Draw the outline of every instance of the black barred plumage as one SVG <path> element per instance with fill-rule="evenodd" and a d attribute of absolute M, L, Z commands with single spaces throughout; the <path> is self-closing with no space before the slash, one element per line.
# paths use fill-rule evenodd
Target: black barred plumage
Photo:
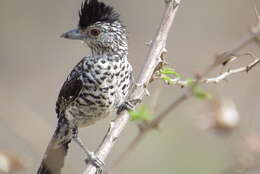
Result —
<path fill-rule="evenodd" d="M 132 68 L 127 59 L 128 55 L 128 46 L 126 33 L 126 29 L 119 20 L 119 14 L 110 6 L 96 0 L 87 0 L 82 5 L 79 16 L 80 18 L 78 28 L 63 34 L 62 37 L 72 39 L 83 40 L 89 47 L 91 51 L 91 55 L 85 57 L 76 65 L 68 76 L 61 89 L 56 104 L 56 111 L 58 118 L 58 125 L 50 143 L 46 151 L 40 167 L 37 174 L 60 174 L 68 148 L 69 143 L 73 140 L 82 147 L 87 154 L 89 161 L 97 167 L 101 167 L 104 163 L 100 160 L 82 144 L 77 132 L 78 128 L 88 126 L 105 117 L 113 111 L 118 109 L 124 103 L 132 81 Z M 57 164 L 53 164 L 56 160 Z"/>

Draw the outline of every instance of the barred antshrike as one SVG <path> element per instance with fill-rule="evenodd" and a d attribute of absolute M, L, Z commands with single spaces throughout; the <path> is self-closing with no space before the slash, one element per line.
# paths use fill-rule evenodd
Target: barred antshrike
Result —
<path fill-rule="evenodd" d="M 127 59 L 128 53 L 128 46 L 125 26 L 123 26 L 119 19 L 119 14 L 115 12 L 114 8 L 96 0 L 85 0 L 81 7 L 79 14 L 79 23 L 77 28 L 63 34 L 62 37 L 70 39 L 81 40 L 85 42 L 91 50 L 91 55 L 85 57 L 76 65 L 68 76 L 61 89 L 56 104 L 56 111 L 58 118 L 58 124 L 54 134 L 49 144 L 37 173 L 40 174 L 60 174 L 68 148 L 69 143 L 73 140 L 82 148 L 87 155 L 88 159 L 87 161 L 99 168 L 104 164 L 96 155 L 85 147 L 78 136 L 78 128 L 88 126 L 105 117 L 111 112 L 119 108 L 128 102 L 125 102 L 132 80 L 132 68 Z"/>

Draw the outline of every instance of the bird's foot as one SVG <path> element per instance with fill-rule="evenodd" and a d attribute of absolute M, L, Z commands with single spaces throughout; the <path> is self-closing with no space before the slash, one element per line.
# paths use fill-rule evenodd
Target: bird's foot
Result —
<path fill-rule="evenodd" d="M 134 106 L 131 101 L 128 100 L 126 101 L 119 106 L 117 112 L 117 114 L 120 114 L 122 111 L 127 110 L 133 110 L 134 108 Z"/>
<path fill-rule="evenodd" d="M 102 173 L 103 169 L 102 171 L 102 166 L 104 166 L 104 162 L 96 156 L 94 152 L 89 151 L 78 136 L 78 129 L 76 128 L 74 128 L 72 133 L 72 137 L 75 143 L 79 145 L 83 150 L 86 154 L 87 155 L 87 159 L 85 159 L 85 161 L 88 165 L 89 163 L 91 164 L 97 168 L 97 172 L 100 173 Z"/>
<path fill-rule="evenodd" d="M 87 164 L 90 163 L 97 168 L 98 172 L 98 173 L 102 173 L 103 169 L 102 168 L 104 165 L 105 164 L 104 161 L 103 161 L 97 157 L 95 153 L 93 152 L 89 152 L 87 160 L 86 158 L 85 161 Z"/>

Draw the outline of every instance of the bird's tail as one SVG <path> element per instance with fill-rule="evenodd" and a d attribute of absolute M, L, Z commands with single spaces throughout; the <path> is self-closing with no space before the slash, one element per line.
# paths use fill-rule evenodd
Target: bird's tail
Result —
<path fill-rule="evenodd" d="M 61 169 L 63 168 L 66 155 L 67 155 L 69 144 L 71 141 L 71 131 L 68 127 L 63 124 L 58 124 L 58 126 L 55 131 L 43 157 L 42 161 L 39 168 L 37 172 L 37 174 L 61 174 Z"/>

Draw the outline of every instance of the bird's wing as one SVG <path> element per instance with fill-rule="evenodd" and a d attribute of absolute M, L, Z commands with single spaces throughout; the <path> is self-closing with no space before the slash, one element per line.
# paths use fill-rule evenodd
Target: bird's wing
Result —
<path fill-rule="evenodd" d="M 82 61 L 75 66 L 73 70 L 69 75 L 67 79 L 64 83 L 60 91 L 56 104 L 56 113 L 58 114 L 58 118 L 61 112 L 62 113 L 71 102 L 75 100 L 78 96 L 83 87 L 83 83 L 81 79 L 80 78 L 82 71 Z"/>

